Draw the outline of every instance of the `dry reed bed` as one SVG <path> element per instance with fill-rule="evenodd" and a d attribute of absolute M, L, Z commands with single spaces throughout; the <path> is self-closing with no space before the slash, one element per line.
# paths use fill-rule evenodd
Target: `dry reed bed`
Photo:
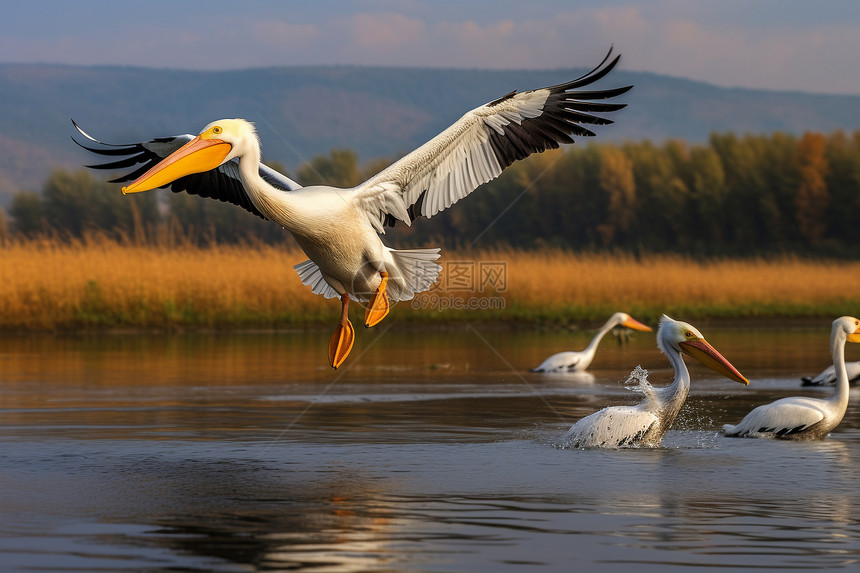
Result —
<path fill-rule="evenodd" d="M 788 257 L 773 259 L 736 259 L 697 261 L 687 257 L 659 255 L 640 260 L 627 255 L 580 255 L 555 250 L 535 253 L 510 252 L 486 253 L 481 256 L 508 257 L 511 262 L 509 285 L 518 302 L 526 306 L 587 306 L 612 305 L 617 302 L 646 308 L 659 307 L 697 306 L 706 307 L 779 306 L 857 304 L 860 292 L 848 277 L 858 276 L 860 262 L 811 261 Z M 554 269 L 549 275 L 545 269 Z"/>
<path fill-rule="evenodd" d="M 339 304 L 312 294 L 299 280 L 292 266 L 305 259 L 301 252 L 268 245 L 200 247 L 143 246 L 101 239 L 70 243 L 51 240 L 0 244 L 0 329 L 62 329 L 86 327 L 273 327 L 335 320 Z M 579 255 L 557 250 L 539 251 L 493 250 L 472 253 L 447 253 L 446 261 L 505 262 L 506 288 L 503 292 L 447 291 L 443 280 L 433 292 L 437 295 L 457 298 L 504 297 L 504 308 L 492 310 L 460 310 L 416 309 L 404 303 L 394 310 L 403 319 L 438 320 L 479 319 L 551 322 L 601 319 L 607 312 L 624 309 L 651 320 L 662 312 L 684 312 L 686 316 L 736 317 L 747 316 L 821 316 L 860 313 L 860 295 L 851 277 L 860 276 L 860 262 L 813 261 L 788 258 L 769 260 L 722 260 L 699 262 L 684 257 L 656 256 L 641 261 L 625 255 Z"/>
<path fill-rule="evenodd" d="M 129 245 L 106 240 L 90 240 L 71 244 L 49 241 L 27 242 L 0 247 L 0 310 L 0 325 L 13 328 L 48 328 L 106 324 L 110 325 L 149 326 L 188 324 L 216 326 L 271 316 L 288 321 L 292 315 L 313 318 L 314 311 L 325 307 L 308 290 L 303 288 L 292 268 L 301 255 L 270 247 L 248 248 L 225 246 L 214 248 L 180 247 L 166 248 Z"/>

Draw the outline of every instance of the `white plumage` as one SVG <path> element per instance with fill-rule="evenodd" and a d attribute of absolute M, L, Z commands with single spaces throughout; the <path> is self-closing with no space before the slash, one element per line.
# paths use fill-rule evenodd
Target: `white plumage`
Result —
<path fill-rule="evenodd" d="M 814 377 L 802 377 L 802 386 L 818 386 L 835 385 L 837 378 L 835 366 L 831 365 Z M 860 360 L 853 362 L 846 362 L 846 370 L 849 381 L 852 385 L 860 383 Z"/>
<path fill-rule="evenodd" d="M 598 102 L 625 93 L 631 86 L 596 91 L 580 89 L 601 79 L 613 69 L 620 57 L 610 60 L 611 51 L 597 67 L 579 78 L 562 84 L 521 93 L 511 93 L 472 110 L 440 134 L 351 190 L 324 186 L 303 187 L 260 163 L 260 142 L 252 123 L 239 119 L 224 119 L 208 124 L 198 136 L 185 135 L 125 146 L 104 144 L 77 128 L 85 138 L 104 147 L 83 147 L 106 156 L 127 156 L 121 160 L 93 167 L 105 169 L 127 168 L 143 163 L 139 169 L 114 181 L 131 181 L 122 192 L 137 192 L 163 187 L 231 202 L 290 231 L 309 259 L 295 267 L 303 283 L 326 298 L 341 297 L 343 315 L 329 346 L 329 359 L 335 368 L 347 357 L 355 336 L 347 312 L 349 299 L 370 302 L 365 315 L 365 326 L 373 326 L 388 314 L 389 300 L 407 300 L 432 285 L 442 267 L 435 263 L 440 249 L 398 251 L 385 246 L 378 235 L 398 221 L 410 226 L 417 216 L 432 217 L 494 178 L 515 161 L 550 148 L 573 142 L 573 136 L 593 136 L 587 125 L 605 125 L 613 122 L 595 113 L 609 113 L 623 108 L 625 104 Z"/>
<path fill-rule="evenodd" d="M 645 394 L 645 398 L 639 404 L 631 406 L 615 406 L 606 408 L 583 418 L 576 422 L 565 435 L 564 440 L 574 447 L 623 447 L 641 445 L 659 445 L 659 438 L 653 443 L 645 443 L 644 439 L 649 433 L 653 434 L 652 439 L 656 437 L 656 431 L 661 427 L 661 419 L 659 415 L 661 401 L 657 394 L 659 390 L 650 385 L 647 379 L 647 371 L 637 366 L 624 384 L 636 382 L 640 386 L 631 389 Z"/>
<path fill-rule="evenodd" d="M 651 331 L 651 329 L 623 312 L 619 312 L 612 315 L 596 334 L 586 348 L 581 351 L 568 351 L 557 353 L 547 358 L 537 367 L 531 370 L 532 372 L 545 373 L 560 373 L 581 372 L 587 369 L 593 360 L 598 346 L 605 335 L 613 328 L 617 326 L 643 331 Z"/>
<path fill-rule="evenodd" d="M 830 347 L 836 379 L 836 387 L 832 396 L 826 399 L 819 399 L 807 397 L 788 397 L 756 408 L 746 415 L 738 425 L 725 424 L 721 432 L 728 437 L 749 437 L 778 438 L 802 440 L 820 439 L 830 433 L 841 421 L 846 411 L 849 397 L 849 384 L 844 355 L 846 341 L 860 342 L 860 319 L 848 316 L 844 316 L 835 320 L 832 326 Z"/>
<path fill-rule="evenodd" d="M 645 371 L 638 366 L 627 381 L 638 380 L 638 390 L 646 396 L 636 406 L 616 406 L 605 408 L 576 422 L 564 436 L 564 445 L 581 448 L 613 448 L 639 446 L 658 446 L 665 434 L 671 427 L 685 401 L 689 391 L 690 375 L 681 353 L 694 357 L 710 368 L 736 381 L 747 384 L 747 380 L 703 338 L 700 332 L 688 323 L 676 321 L 664 315 L 661 319 L 657 335 L 658 345 L 674 367 L 675 375 L 673 383 L 665 388 L 654 388 L 647 380 Z"/>

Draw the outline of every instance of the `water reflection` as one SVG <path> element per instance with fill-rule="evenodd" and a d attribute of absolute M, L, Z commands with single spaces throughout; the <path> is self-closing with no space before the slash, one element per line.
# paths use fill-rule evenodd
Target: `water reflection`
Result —
<path fill-rule="evenodd" d="M 655 385 L 667 384 L 673 376 L 650 336 L 635 336 L 625 345 L 605 344 L 586 376 L 547 376 L 526 372 L 549 346 L 577 346 L 579 333 L 520 332 L 507 329 L 424 331 L 406 329 L 375 344 L 351 368 L 333 373 L 325 364 L 325 337 L 301 332 L 164 336 L 146 335 L 63 337 L 28 336 L 3 339 L 0 349 L 0 560 L 7 570 L 200 571 L 296 570 L 337 571 L 516 570 L 531 564 L 562 570 L 574 565 L 624 570 L 675 567 L 838 568 L 860 560 L 860 406 L 854 397 L 842 426 L 825 441 L 809 443 L 727 439 L 716 430 L 759 404 L 787 395 L 825 395 L 833 390 L 799 388 L 799 374 L 819 371 L 830 325 L 815 329 L 707 330 L 711 341 L 753 380 L 747 389 L 703 370 L 694 370 L 690 398 L 662 448 L 607 452 L 556 449 L 553 444 L 575 420 L 605 406 L 637 401 L 622 383 L 636 363 L 648 369 Z"/>
<path fill-rule="evenodd" d="M 152 534 L 174 551 L 235 560 L 263 569 L 402 570 L 467 563 L 477 566 L 485 559 L 563 567 L 573 561 L 600 564 L 713 566 L 833 568 L 853 564 L 858 557 L 858 523 L 852 516 L 857 498 L 838 485 L 827 492 L 782 484 L 776 490 L 765 483 L 725 483 L 677 451 L 662 449 L 638 452 L 646 457 L 596 455 L 591 469 L 578 469 L 570 482 L 550 484 L 546 478 L 522 484 L 523 470 L 509 469 L 510 476 L 481 481 L 481 469 L 466 464 L 466 458 L 489 465 L 484 470 L 500 470 L 498 457 L 470 447 L 465 455 L 453 454 L 454 461 L 435 471 L 415 467 L 429 461 L 412 460 L 419 487 L 389 478 L 370 465 L 363 465 L 349 454 L 337 456 L 338 476 L 315 472 L 316 479 L 306 485 L 281 477 L 291 485 L 240 483 L 225 507 L 209 513 L 199 512 L 162 521 L 162 528 Z M 737 460 L 717 454 L 709 468 L 735 461 L 745 482 L 764 467 L 746 454 Z M 516 441 L 501 450 L 526 456 L 525 462 L 535 462 L 533 443 Z M 832 451 L 820 456 L 807 452 L 820 469 L 808 473 L 810 478 L 830 474 L 827 461 Z M 613 470 L 612 487 L 597 482 L 594 467 Z M 204 498 L 221 480 L 213 473 L 215 484 L 196 476 Z M 555 469 L 553 477 L 564 476 L 544 460 L 535 470 Z M 389 458 L 378 449 L 371 454 L 376 462 Z M 591 484 L 581 488 L 576 478 L 587 478 Z M 432 455 L 434 448 L 419 450 L 419 455 Z M 435 481 L 444 472 L 449 482 Z"/>

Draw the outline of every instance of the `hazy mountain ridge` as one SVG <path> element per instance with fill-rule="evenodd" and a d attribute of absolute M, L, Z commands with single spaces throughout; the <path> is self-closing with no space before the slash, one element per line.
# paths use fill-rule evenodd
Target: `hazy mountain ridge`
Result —
<path fill-rule="evenodd" d="M 112 143 L 132 142 L 198 130 L 215 118 L 242 117 L 256 122 L 266 157 L 294 168 L 301 162 L 336 148 L 354 148 L 363 162 L 380 156 L 393 158 L 420 145 L 470 109 L 516 89 L 521 91 L 559 83 L 585 73 L 585 69 L 530 71 L 508 71 L 353 67 L 349 66 L 268 68 L 217 72 L 198 72 L 125 67 L 0 64 L 0 204 L 6 204 L 11 194 L 23 188 L 36 189 L 54 167 L 76 168 L 96 159 L 76 146 L 69 139 L 74 132 L 69 119 L 74 118 L 93 136 Z M 860 128 L 860 96 L 851 96 L 722 88 L 696 81 L 645 73 L 616 70 L 598 84 L 603 87 L 633 84 L 635 88 L 621 99 L 630 105 L 614 115 L 615 125 L 598 127 L 598 141 L 680 138 L 702 142 L 713 132 L 755 133 L 852 130 Z"/>

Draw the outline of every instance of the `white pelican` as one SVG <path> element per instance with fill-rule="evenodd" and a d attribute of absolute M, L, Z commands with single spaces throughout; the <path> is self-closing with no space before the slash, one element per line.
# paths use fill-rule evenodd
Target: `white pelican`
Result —
<path fill-rule="evenodd" d="M 721 430 L 724 435 L 732 437 L 754 437 L 806 440 L 818 439 L 824 437 L 840 423 L 846 411 L 849 398 L 849 385 L 844 356 L 845 341 L 860 342 L 860 319 L 848 316 L 844 316 L 835 320 L 832 325 L 830 348 L 834 367 L 837 377 L 835 393 L 827 399 L 819 399 L 804 397 L 789 397 L 755 408 L 737 425 L 725 424 Z"/>
<path fill-rule="evenodd" d="M 714 348 L 708 343 L 697 329 L 688 323 L 676 321 L 663 314 L 657 333 L 658 346 L 669 360 L 675 371 L 673 384 L 663 388 L 653 388 L 642 375 L 638 390 L 645 394 L 645 400 L 634 406 L 619 406 L 607 407 L 576 422 L 564 436 L 565 443 L 573 447 L 604 447 L 657 446 L 673 423 L 685 401 L 690 388 L 690 375 L 681 354 L 687 354 L 717 372 L 735 381 L 748 384 L 748 380 Z M 637 377 L 635 369 L 633 377 Z"/>
<path fill-rule="evenodd" d="M 580 351 L 569 351 L 557 353 L 544 360 L 538 367 L 531 369 L 531 372 L 548 373 L 580 372 L 586 370 L 594 358 L 598 345 L 605 335 L 614 327 L 621 326 L 641 331 L 651 331 L 652 329 L 622 312 L 618 312 L 612 315 L 608 321 L 604 324 L 584 350 Z"/>
<path fill-rule="evenodd" d="M 290 231 L 309 259 L 295 266 L 302 282 L 327 298 L 341 298 L 342 316 L 329 345 L 329 361 L 335 369 L 345 360 L 354 342 L 354 330 L 348 319 L 349 299 L 367 302 L 365 325 L 370 328 L 387 315 L 390 301 L 408 300 L 434 283 L 442 267 L 435 263 L 440 249 L 394 250 L 384 245 L 378 235 L 398 220 L 410 225 L 420 214 L 428 218 L 447 208 L 502 172 L 507 166 L 534 153 L 574 142 L 571 136 L 594 136 L 585 125 L 605 125 L 613 122 L 594 113 L 608 113 L 624 108 L 626 104 L 597 102 L 626 93 L 632 86 L 599 90 L 580 90 L 607 75 L 617 65 L 620 55 L 610 60 L 611 50 L 602 62 L 587 74 L 564 84 L 520 93 L 514 91 L 469 112 L 437 136 L 360 185 L 350 189 L 319 186 L 303 187 L 262 164 L 259 140 L 252 124 L 239 118 L 212 121 L 197 136 L 185 135 L 126 145 L 103 144 L 76 127 L 83 137 L 103 147 L 81 147 L 102 155 L 125 157 L 118 161 L 90 167 L 106 169 L 126 168 L 142 163 L 142 167 L 112 182 L 132 182 L 121 189 L 125 194 L 164 187 L 234 203 L 259 216 L 274 221 Z"/>
<path fill-rule="evenodd" d="M 802 386 L 818 386 L 835 385 L 837 378 L 835 366 L 831 365 L 814 377 L 802 377 Z M 846 370 L 848 378 L 850 384 L 860 384 L 860 361 L 855 362 L 846 362 Z"/>

